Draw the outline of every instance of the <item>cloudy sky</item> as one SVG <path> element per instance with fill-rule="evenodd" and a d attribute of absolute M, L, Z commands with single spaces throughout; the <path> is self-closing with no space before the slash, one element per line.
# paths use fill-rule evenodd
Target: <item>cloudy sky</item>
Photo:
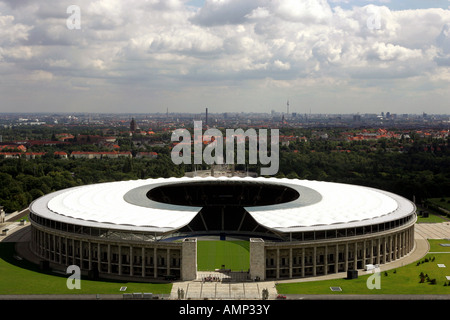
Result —
<path fill-rule="evenodd" d="M 0 112 L 167 112 L 203 112 L 206 106 L 210 112 L 255 112 L 286 111 L 286 101 L 290 100 L 290 111 L 301 113 L 379 113 L 389 111 L 393 113 L 450 113 L 450 0 L 165 0 L 0 0 Z"/>

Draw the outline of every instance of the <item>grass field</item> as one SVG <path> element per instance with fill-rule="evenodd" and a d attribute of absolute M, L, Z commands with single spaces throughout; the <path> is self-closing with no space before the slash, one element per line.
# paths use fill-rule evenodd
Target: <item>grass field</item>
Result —
<path fill-rule="evenodd" d="M 425 218 L 419 215 L 419 212 L 418 214 L 418 218 L 417 223 L 440 223 L 445 222 L 450 220 L 441 213 L 431 208 L 424 208 L 420 206 L 418 206 L 418 213 L 420 209 L 421 210 L 427 211 L 429 214 L 429 216 Z M 438 200 L 441 200 L 439 199 L 428 199 L 434 204 L 438 205 Z"/>
<path fill-rule="evenodd" d="M 277 283 L 277 289 L 280 294 L 428 294 L 450 294 L 450 281 L 445 278 L 450 275 L 450 247 L 439 245 L 445 243 L 450 244 L 450 240 L 430 240 L 430 253 L 419 261 L 387 272 L 381 272 L 380 279 L 380 289 L 368 289 L 366 280 L 374 274 L 364 274 L 353 280 L 342 279 L 306 282 L 284 283 Z M 0 294 L 121 294 L 120 287 L 125 286 L 128 292 L 150 292 L 156 294 L 169 294 L 173 284 L 148 283 L 109 281 L 93 281 L 86 279 L 81 280 L 81 290 L 69 290 L 66 285 L 68 275 L 59 275 L 42 273 L 34 264 L 14 258 L 14 243 L 0 243 Z M 198 264 L 199 270 L 212 270 L 223 267 L 234 270 L 249 270 L 249 242 L 243 241 L 198 241 Z M 428 276 L 430 280 L 435 278 L 436 284 L 426 281 L 420 283 L 420 273 Z M 342 292 L 332 292 L 329 287 L 341 287 Z M 442 264 L 446 267 L 441 267 L 437 265 Z"/>
<path fill-rule="evenodd" d="M 249 268 L 249 241 L 198 241 L 197 244 L 198 248 L 197 255 L 198 271 L 210 271 L 224 267 L 233 271 L 247 271 Z"/>
<path fill-rule="evenodd" d="M 450 281 L 445 278 L 450 275 L 450 247 L 446 247 L 440 246 L 441 242 L 450 244 L 449 240 L 430 240 L 430 253 L 419 261 L 396 269 L 380 273 L 380 289 L 369 289 L 367 285 L 368 278 L 374 274 L 367 274 L 361 275 L 356 279 L 342 279 L 308 282 L 286 283 L 279 283 L 276 288 L 280 294 L 450 294 Z M 436 285 L 429 281 L 420 282 L 420 274 L 428 275 L 430 280 L 435 279 Z M 335 292 L 331 291 L 330 287 L 341 287 L 342 292 Z M 373 277 L 369 280 L 372 284 L 376 283 Z M 446 267 L 439 267 L 438 264 L 442 264 Z"/>
<path fill-rule="evenodd" d="M 127 287 L 126 292 L 150 292 L 156 294 L 169 294 L 173 284 L 161 283 L 149 283 L 110 281 L 95 281 L 81 278 L 81 290 L 71 290 L 67 288 L 66 282 L 69 275 L 63 274 L 59 275 L 52 273 L 44 273 L 35 265 L 24 260 L 17 260 L 14 256 L 15 252 L 13 243 L 0 243 L 0 294 L 123 294 L 119 289 L 123 286 Z M 224 264 L 226 268 L 234 271 L 249 270 L 249 241 L 198 241 L 198 264 L 199 270 L 212 270 L 223 267 Z"/>
<path fill-rule="evenodd" d="M 24 260 L 17 260 L 14 256 L 14 243 L 0 242 L 0 294 L 122 294 L 120 287 L 124 286 L 128 289 L 124 292 L 144 292 L 158 294 L 169 294 L 173 284 L 161 283 L 143 283 L 127 282 L 105 281 L 93 281 L 81 278 L 81 290 L 75 289 L 71 290 L 67 288 L 66 282 L 69 275 L 63 275 L 59 276 L 54 274 L 42 273 L 35 265 Z"/>

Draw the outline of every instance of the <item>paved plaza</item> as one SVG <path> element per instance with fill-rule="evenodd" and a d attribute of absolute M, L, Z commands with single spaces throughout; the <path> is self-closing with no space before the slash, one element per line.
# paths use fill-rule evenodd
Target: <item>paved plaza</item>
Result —
<path fill-rule="evenodd" d="M 416 239 L 418 235 L 419 236 L 426 239 L 450 239 L 450 222 L 446 222 L 442 223 L 419 223 L 415 225 Z"/>
<path fill-rule="evenodd" d="M 219 272 L 198 272 L 197 279 L 193 281 L 176 282 L 173 286 L 171 295 L 171 299 L 178 299 L 179 294 L 179 290 L 183 290 L 184 295 L 184 299 L 258 299 L 262 299 L 263 290 L 267 289 L 269 294 L 268 298 L 272 299 L 276 298 L 277 294 L 274 281 L 235 281 L 232 279 L 228 279 L 226 274 Z M 218 279 L 217 280 L 207 281 L 203 280 L 206 278 Z"/>
<path fill-rule="evenodd" d="M 274 299 L 277 295 L 275 283 L 271 281 L 257 282 L 206 282 L 199 280 L 195 281 L 181 282 L 174 283 L 171 295 L 171 299 L 178 299 L 178 290 L 183 290 L 184 294 L 184 299 L 222 299 L 226 300 L 231 299 L 231 300 L 246 299 L 261 299 L 263 290 L 267 289 L 269 293 L 269 299 Z"/>

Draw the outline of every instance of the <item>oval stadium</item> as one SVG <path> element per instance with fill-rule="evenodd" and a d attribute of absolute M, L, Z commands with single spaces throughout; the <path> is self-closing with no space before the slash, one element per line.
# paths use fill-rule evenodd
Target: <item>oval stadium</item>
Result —
<path fill-rule="evenodd" d="M 311 277 L 362 269 L 369 265 L 385 264 L 406 257 L 414 248 L 414 225 L 416 221 L 416 207 L 411 201 L 392 193 L 367 187 L 329 182 L 255 177 L 183 177 L 100 183 L 61 190 L 41 197 L 30 204 L 31 238 L 31 249 L 43 263 L 61 269 L 68 265 L 78 265 L 84 273 L 103 278 L 122 278 L 140 280 L 171 279 L 192 280 L 197 278 L 197 244 L 204 239 L 230 240 L 237 239 L 249 241 L 248 278 L 264 280 Z"/>

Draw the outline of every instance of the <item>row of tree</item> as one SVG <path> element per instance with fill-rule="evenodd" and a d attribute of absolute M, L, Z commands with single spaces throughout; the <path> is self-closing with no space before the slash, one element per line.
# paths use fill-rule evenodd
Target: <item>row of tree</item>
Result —
<path fill-rule="evenodd" d="M 450 192 L 450 154 L 438 156 L 423 152 L 410 154 L 406 153 L 336 153 L 314 152 L 305 154 L 295 153 L 281 153 L 279 177 L 339 182 L 368 186 L 390 191 L 419 202 L 427 198 L 448 196 Z"/>
<path fill-rule="evenodd" d="M 137 179 L 179 176 L 184 176 L 184 166 L 175 166 L 167 155 L 162 155 L 155 159 L 136 159 L 132 158 L 106 159 L 71 159 L 67 160 L 46 158 L 29 160 L 19 159 L 6 159 L 0 160 L 0 205 L 4 206 L 6 212 L 14 212 L 27 207 L 30 202 L 45 194 L 66 188 L 82 185 L 96 183 Z"/>
<path fill-rule="evenodd" d="M 281 177 L 338 182 L 369 186 L 393 192 L 418 201 L 433 197 L 450 196 L 450 149 L 448 140 L 430 141 L 426 139 L 400 142 L 396 140 L 364 141 L 353 142 L 332 140 L 310 139 L 307 141 L 294 141 L 280 149 L 280 164 L 277 177 Z M 192 165 L 175 165 L 170 158 L 170 147 L 159 147 L 157 159 L 120 158 L 116 159 L 56 159 L 50 156 L 32 160 L 18 159 L 0 159 L 0 205 L 4 206 L 8 213 L 27 207 L 32 200 L 50 192 L 74 186 L 111 181 L 165 177 L 179 177 L 192 170 Z M 240 165 L 236 169 L 258 171 L 260 165 Z M 128 138 L 120 144 L 129 144 L 131 149 L 135 151 Z M 338 152 L 347 149 L 352 152 Z M 201 168 L 208 169 L 205 163 Z"/>

